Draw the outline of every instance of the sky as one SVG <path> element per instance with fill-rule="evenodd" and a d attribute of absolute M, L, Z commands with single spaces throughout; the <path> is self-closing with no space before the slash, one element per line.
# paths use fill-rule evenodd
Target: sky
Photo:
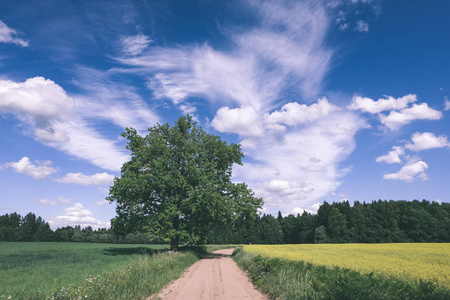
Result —
<path fill-rule="evenodd" d="M 344 201 L 409 200 L 450 201 L 450 120 L 450 25 L 448 1 L 316 0 L 305 1 L 247 0 L 234 1 L 190 0 L 134 1 L 0 0 L 0 215 L 16 212 L 22 215 L 32 212 L 44 218 L 52 228 L 80 225 L 96 228 L 108 227 L 115 214 L 115 204 L 105 200 L 113 179 L 119 176 L 122 164 L 131 158 L 121 134 L 126 127 L 135 127 L 142 136 L 155 124 L 172 123 L 182 115 L 191 114 L 205 131 L 219 136 L 229 143 L 240 143 L 245 156 L 242 166 L 233 166 L 233 181 L 246 183 L 264 203 L 261 213 L 297 214 L 306 211 L 314 213 L 322 202 Z"/>

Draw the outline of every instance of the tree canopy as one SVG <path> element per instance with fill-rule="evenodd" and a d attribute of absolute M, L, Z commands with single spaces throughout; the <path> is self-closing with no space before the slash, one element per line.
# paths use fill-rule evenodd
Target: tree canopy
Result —
<path fill-rule="evenodd" d="M 140 136 L 134 128 L 127 128 L 122 135 L 128 140 L 127 148 L 131 153 L 131 159 L 122 166 L 120 178 L 115 178 L 108 200 L 117 203 L 117 216 L 112 221 L 112 226 L 123 233 L 142 231 L 171 240 L 171 249 L 176 250 L 181 239 L 189 243 L 198 243 L 204 241 L 209 230 L 213 225 L 230 223 L 242 216 L 255 216 L 258 208 L 262 206 L 262 199 L 254 197 L 253 192 L 243 183 L 232 183 L 231 178 L 233 164 L 242 164 L 243 154 L 238 144 L 228 145 L 217 136 L 207 133 L 188 115 L 178 119 L 172 127 L 168 124 L 158 124 L 148 130 L 148 134 L 144 137 Z"/>

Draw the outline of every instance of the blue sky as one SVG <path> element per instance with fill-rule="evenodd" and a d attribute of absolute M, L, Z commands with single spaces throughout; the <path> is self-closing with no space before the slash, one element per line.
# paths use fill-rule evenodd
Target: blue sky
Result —
<path fill-rule="evenodd" d="M 206 131 L 219 135 L 228 142 L 241 143 L 245 155 L 244 164 L 233 169 L 234 180 L 246 182 L 265 202 L 262 212 L 276 214 L 279 210 L 284 214 L 306 211 L 315 212 L 322 201 L 370 201 L 379 199 L 449 201 L 450 189 L 449 155 L 450 67 L 450 22 L 446 14 L 450 8 L 448 1 L 388 1 L 366 0 L 292 1 L 59 1 L 1 1 L 0 22 L 0 214 L 17 212 L 23 215 L 31 211 L 43 217 L 54 228 L 69 225 L 108 227 L 116 206 L 105 201 L 112 179 L 120 174 L 120 166 L 129 159 L 121 133 L 125 127 L 135 127 L 141 134 L 157 123 L 173 123 L 179 116 L 190 113 Z"/>

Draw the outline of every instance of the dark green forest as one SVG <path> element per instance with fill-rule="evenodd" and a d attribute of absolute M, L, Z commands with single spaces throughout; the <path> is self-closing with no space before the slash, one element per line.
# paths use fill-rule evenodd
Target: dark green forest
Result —
<path fill-rule="evenodd" d="M 384 201 L 380 200 L 369 203 L 362 203 L 355 201 L 352 207 L 347 201 L 330 204 L 324 201 L 315 215 L 305 212 L 303 214 L 283 216 L 279 213 L 277 217 L 265 214 L 254 218 L 241 217 L 232 224 L 211 228 L 203 242 L 210 244 L 287 244 L 310 243 L 391 243 L 414 242 L 450 242 L 450 203 L 438 203 L 425 200 L 421 201 Z M 0 241 L 29 241 L 81 242 L 120 243 L 164 243 L 165 241 L 154 236 L 150 236 L 144 232 L 129 233 L 125 235 L 120 235 L 115 228 L 94 230 L 90 227 L 83 228 L 79 226 L 58 228 L 54 232 L 46 221 L 31 212 L 23 217 L 16 213 L 0 216 Z"/>

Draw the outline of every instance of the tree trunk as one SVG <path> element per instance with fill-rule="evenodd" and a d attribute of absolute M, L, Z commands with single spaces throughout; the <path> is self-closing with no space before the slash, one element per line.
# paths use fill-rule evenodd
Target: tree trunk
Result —
<path fill-rule="evenodd" d="M 176 234 L 175 232 L 175 237 L 172 237 L 171 240 L 171 251 L 178 251 L 179 237 L 179 231 L 178 233 L 179 227 L 179 217 L 177 216 L 176 215 L 173 219 L 173 229 L 174 227 Z"/>
<path fill-rule="evenodd" d="M 177 237 L 171 238 L 171 245 L 170 250 L 173 251 L 178 251 L 179 237 L 180 236 L 175 236 Z"/>

